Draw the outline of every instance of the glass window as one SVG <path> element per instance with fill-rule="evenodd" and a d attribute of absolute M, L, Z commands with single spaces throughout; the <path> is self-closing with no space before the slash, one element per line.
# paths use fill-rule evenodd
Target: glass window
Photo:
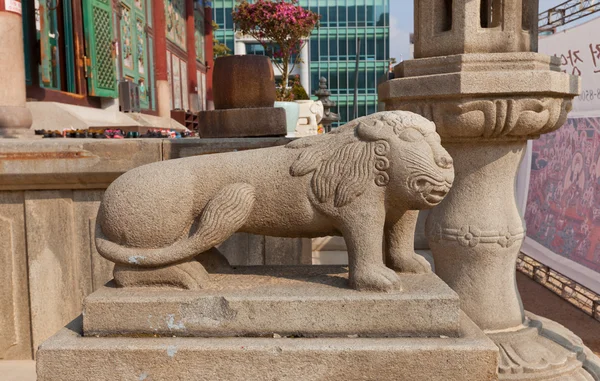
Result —
<path fill-rule="evenodd" d="M 330 6 L 329 9 L 328 14 L 329 12 L 329 26 L 332 27 L 337 27 L 337 23 L 338 19 L 337 14 L 337 7 L 333 6 Z"/>
<path fill-rule="evenodd" d="M 215 8 L 215 20 L 221 29 L 225 28 L 224 23 L 224 9 Z"/>
<path fill-rule="evenodd" d="M 385 38 L 385 59 L 389 59 L 390 53 L 390 51 L 389 38 Z M 401 57 L 395 57 L 398 59 Z"/>
<path fill-rule="evenodd" d="M 358 6 L 357 13 L 357 25 L 358 27 L 362 27 L 365 26 L 366 17 L 365 6 Z"/>
<path fill-rule="evenodd" d="M 347 7 L 342 6 L 338 6 L 337 16 L 338 18 L 338 26 L 341 27 L 345 27 L 347 24 L 347 14 L 346 16 L 347 11 Z"/>
<path fill-rule="evenodd" d="M 318 39 L 316 36 L 312 36 L 310 42 L 310 49 L 311 55 L 310 59 L 315 62 L 319 60 L 319 48 Z"/>
<path fill-rule="evenodd" d="M 229 7 L 227 8 L 225 8 L 225 24 L 227 28 L 233 28 L 233 22 L 232 15 L 233 9 Z"/>
<path fill-rule="evenodd" d="M 313 13 L 319 14 L 319 10 L 317 5 L 314 5 L 309 7 L 310 11 L 315 12 Z M 323 22 L 322 17 L 320 21 Z M 314 1 L 313 2 L 314 4 Z"/>
<path fill-rule="evenodd" d="M 355 27 L 357 18 L 356 15 L 356 6 L 349 6 L 348 9 L 348 26 L 351 27 Z"/>
<path fill-rule="evenodd" d="M 333 91 L 332 92 L 338 93 L 338 72 L 335 70 L 330 70 L 329 73 L 330 74 L 329 79 L 328 86 L 329 84 L 329 89 Z"/>
<path fill-rule="evenodd" d="M 331 38 L 329 42 L 329 50 L 330 60 L 337 60 L 338 58 L 338 43 L 336 39 L 335 38 Z"/>
<path fill-rule="evenodd" d="M 246 53 L 249 55 L 260 55 L 264 56 L 268 54 L 267 53 L 262 45 L 258 43 L 254 43 L 250 44 L 246 44 Z"/>
<path fill-rule="evenodd" d="M 367 60 L 375 60 L 375 36 L 369 36 L 366 42 L 367 54 Z"/>
<path fill-rule="evenodd" d="M 366 20 L 367 26 L 374 26 L 375 24 L 375 10 L 373 5 L 367 5 L 366 10 Z"/>
<path fill-rule="evenodd" d="M 358 40 L 349 38 L 348 41 L 348 60 L 355 60 L 356 58 L 356 49 L 357 41 Z"/>
<path fill-rule="evenodd" d="M 375 13 L 376 26 L 385 26 L 385 8 L 382 0 L 378 0 L 377 3 Z"/>
<path fill-rule="evenodd" d="M 367 104 L 365 99 L 360 99 L 359 97 L 358 106 L 358 117 L 366 116 L 367 110 Z"/>
<path fill-rule="evenodd" d="M 347 46 L 348 40 L 346 36 L 340 36 L 338 40 L 338 47 L 339 45 L 338 53 L 340 57 L 340 60 L 346 60 L 348 52 L 347 51 Z"/>
<path fill-rule="evenodd" d="M 359 36 L 361 37 L 360 44 L 360 60 L 366 60 L 367 55 L 366 46 L 366 40 L 365 36 Z"/>
<path fill-rule="evenodd" d="M 365 69 L 361 69 L 359 70 L 358 81 L 358 92 L 361 93 L 365 93 L 366 87 L 366 71 Z"/>
<path fill-rule="evenodd" d="M 329 25 L 328 7 L 324 6 L 320 6 L 322 7 L 319 7 L 319 12 L 321 15 L 321 22 L 323 26 L 328 27 Z"/>
<path fill-rule="evenodd" d="M 232 39 L 228 39 L 226 42 L 227 47 L 229 48 L 231 52 L 234 52 L 235 47 L 233 46 L 235 45 L 233 40 Z"/>
<path fill-rule="evenodd" d="M 376 93 L 377 91 L 377 85 L 376 87 L 377 79 L 377 73 L 375 68 L 369 68 L 367 71 L 367 93 Z"/>
<path fill-rule="evenodd" d="M 327 36 L 325 35 L 320 35 L 319 38 L 320 59 L 323 60 L 327 59 L 328 53 L 328 45 Z"/>
<path fill-rule="evenodd" d="M 376 105 L 373 103 L 369 103 L 367 106 L 367 115 L 370 115 L 376 112 Z"/>
<path fill-rule="evenodd" d="M 343 93 L 347 93 L 348 89 L 348 80 L 347 76 L 348 72 L 346 68 L 340 68 L 338 72 L 338 93 L 342 94 Z"/>
<path fill-rule="evenodd" d="M 346 104 L 344 104 L 343 107 L 339 107 L 338 114 L 339 112 L 340 118 L 340 122 L 343 123 L 347 123 L 348 119 L 348 113 Z"/>
<path fill-rule="evenodd" d="M 356 78 L 356 74 L 357 72 L 353 69 L 355 68 L 349 68 L 348 71 L 348 89 L 347 93 L 348 95 L 352 95 L 354 90 Z"/>
<path fill-rule="evenodd" d="M 376 59 L 379 60 L 384 60 L 386 59 L 385 54 L 385 49 L 386 45 L 385 41 L 384 36 L 380 35 L 376 37 Z"/>

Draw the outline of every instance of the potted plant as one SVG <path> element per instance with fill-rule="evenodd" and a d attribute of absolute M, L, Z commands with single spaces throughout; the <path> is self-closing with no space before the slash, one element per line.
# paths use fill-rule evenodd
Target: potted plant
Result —
<path fill-rule="evenodd" d="M 318 123 L 322 118 L 324 113 L 322 102 L 311 100 L 308 94 L 300 82 L 300 78 L 297 74 L 294 78 L 291 89 L 294 101 L 299 105 L 299 118 L 293 131 L 287 130 L 289 135 L 292 131 L 294 136 L 303 136 L 315 134 L 317 133 Z"/>
<path fill-rule="evenodd" d="M 289 77 L 296 65 L 301 62 L 300 53 L 313 29 L 318 26 L 320 16 L 317 14 L 298 5 L 298 0 L 292 0 L 288 2 L 281 0 L 257 0 L 252 3 L 243 0 L 238 5 L 233 13 L 233 20 L 238 31 L 254 38 L 268 51 L 273 47 L 272 62 L 280 70 L 282 77 L 276 91 L 276 100 L 275 107 L 283 107 L 286 111 L 288 130 L 294 130 L 298 119 L 299 111 L 298 105 L 293 102 L 294 98 L 292 90 L 288 87 Z"/>

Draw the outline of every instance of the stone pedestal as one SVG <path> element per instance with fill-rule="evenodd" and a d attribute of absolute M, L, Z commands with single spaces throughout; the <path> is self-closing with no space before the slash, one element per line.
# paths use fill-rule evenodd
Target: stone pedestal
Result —
<path fill-rule="evenodd" d="M 32 122 L 31 112 L 26 107 L 26 89 L 25 85 L 24 52 L 21 15 L 14 12 L 4 11 L 3 5 L 0 9 L 0 69 L 0 116 L 0 138 L 22 138 L 33 137 L 34 133 L 30 129 Z"/>
<path fill-rule="evenodd" d="M 190 291 L 144 288 L 117 289 L 105 287 L 86 298 L 83 319 L 78 319 L 39 347 L 37 354 L 38 381 L 111 380 L 217 380 L 221 381 L 254 380 L 405 380 L 476 381 L 495 380 L 498 363 L 498 348 L 460 311 L 456 294 L 435 275 L 401 275 L 403 290 L 388 293 L 360 292 L 348 288 L 347 269 L 339 266 L 307 266 L 303 267 L 255 267 L 237 268 L 234 274 L 211 274 L 212 286 L 199 291 Z"/>
<path fill-rule="evenodd" d="M 212 274 L 210 288 L 195 291 L 156 289 L 140 289 L 105 287 L 86 298 L 83 310 L 84 332 L 91 336 L 138 335 L 213 337 L 232 337 L 237 336 L 270 337 L 274 335 L 310 337 L 358 335 L 362 337 L 417 337 L 438 336 L 459 337 L 460 311 L 458 296 L 434 274 L 402 275 L 402 289 L 388 293 L 361 292 L 348 288 L 347 268 L 339 266 L 257 266 L 238 268 L 235 274 Z"/>
<path fill-rule="evenodd" d="M 375 380 L 448 381 L 481 381 L 496 380 L 497 348 L 466 316 L 462 315 L 460 337 L 456 338 L 251 338 L 244 337 L 218 338 L 138 337 L 134 338 L 112 337 L 108 338 L 82 337 L 81 321 L 75 321 L 41 346 L 37 353 L 37 367 L 38 381 L 78 381 L 85 380 L 104 381 L 127 380 L 196 381 L 262 381 L 267 380 L 290 381 L 312 381 L 335 380 L 354 381 Z"/>
<path fill-rule="evenodd" d="M 266 107 L 260 108 L 242 108 L 204 111 L 199 112 L 198 131 L 200 138 L 228 138 L 251 137 L 278 136 L 284 136 L 287 134 L 286 121 L 286 111 L 280 108 Z"/>

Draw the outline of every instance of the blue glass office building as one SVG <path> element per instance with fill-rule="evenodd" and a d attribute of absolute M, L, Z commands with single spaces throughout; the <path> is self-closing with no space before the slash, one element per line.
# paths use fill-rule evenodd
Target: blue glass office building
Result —
<path fill-rule="evenodd" d="M 389 49 L 389 0 L 300 0 L 300 5 L 321 15 L 321 27 L 312 33 L 310 41 L 310 64 L 311 88 L 306 90 L 312 92 L 318 88 L 318 81 L 321 76 L 327 78 L 332 95 L 332 99 L 338 103 L 337 111 L 340 115 L 342 124 L 353 118 L 353 108 L 355 63 L 357 52 L 357 39 L 361 39 L 358 76 L 358 117 L 377 112 L 377 83 L 379 78 L 387 73 L 390 58 Z M 220 28 L 214 35 L 234 51 L 234 34 L 231 14 L 236 0 L 214 0 L 213 5 L 213 16 Z"/>

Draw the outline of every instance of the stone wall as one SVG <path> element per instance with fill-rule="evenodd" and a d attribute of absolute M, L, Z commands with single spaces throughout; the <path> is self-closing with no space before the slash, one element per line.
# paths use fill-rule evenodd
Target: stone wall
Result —
<path fill-rule="evenodd" d="M 257 138 L 253 139 L 118 140 L 73 139 L 9 140 L 0 141 L 0 359 L 30 359 L 38 345 L 80 314 L 84 297 L 112 279 L 112 264 L 99 256 L 95 249 L 94 238 L 95 217 L 105 188 L 121 174 L 132 168 L 157 161 L 212 153 L 259 148 L 284 144 L 289 140 L 282 138 Z M 303 240 L 256 236 L 241 233 L 235 235 L 220 247 L 223 252 L 235 265 L 292 264 L 311 264 L 310 244 Z"/>

